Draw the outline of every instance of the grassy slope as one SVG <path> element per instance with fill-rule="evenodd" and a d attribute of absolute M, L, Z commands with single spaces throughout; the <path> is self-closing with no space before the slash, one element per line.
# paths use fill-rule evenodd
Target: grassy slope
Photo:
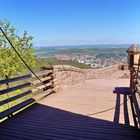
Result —
<path fill-rule="evenodd" d="M 43 66 L 50 65 L 48 66 L 53 65 L 69 65 L 83 69 L 92 69 L 92 67 L 84 64 L 79 63 L 75 61 L 69 60 L 63 60 L 51 59 L 39 58 L 35 61 L 37 61 L 35 69 L 35 71 L 38 71 L 41 66 Z"/>

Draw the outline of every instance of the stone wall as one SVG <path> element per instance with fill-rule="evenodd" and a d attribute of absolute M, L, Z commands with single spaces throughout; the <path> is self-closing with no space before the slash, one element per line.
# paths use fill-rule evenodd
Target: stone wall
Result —
<path fill-rule="evenodd" d="M 84 70 L 84 71 L 86 79 L 101 79 L 106 78 L 113 73 L 119 70 L 119 65 L 111 65 L 113 66 L 103 67 L 105 68 L 96 69 L 92 70 L 94 69 Z"/>
<path fill-rule="evenodd" d="M 107 78 L 113 73 L 119 70 L 120 68 L 120 66 L 118 65 L 114 65 L 103 68 L 97 69 L 82 69 L 71 66 L 65 65 L 54 65 L 52 68 L 53 73 L 53 77 L 54 89 L 56 91 L 62 88 L 62 87 L 66 87 L 70 85 L 72 85 L 83 82 L 86 80 L 91 79 L 102 79 Z"/>
<path fill-rule="evenodd" d="M 70 66 L 64 65 L 57 65 L 53 66 L 54 82 L 54 90 L 56 91 L 62 88 L 63 87 L 64 87 L 71 85 L 75 85 L 73 84 L 84 82 L 85 78 L 85 75 L 83 70 L 81 69 Z"/>

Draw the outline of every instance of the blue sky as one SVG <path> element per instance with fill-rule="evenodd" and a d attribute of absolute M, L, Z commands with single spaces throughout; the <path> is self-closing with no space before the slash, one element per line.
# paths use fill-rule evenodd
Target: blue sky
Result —
<path fill-rule="evenodd" d="M 34 46 L 65 45 L 102 44 L 124 44 L 136 42 L 134 43 L 140 43 L 140 0 L 1 0 L 0 3 L 1 7 L 0 8 L 0 20 L 5 18 L 11 21 L 11 24 L 15 26 L 19 31 L 20 33 L 27 29 L 28 33 L 34 37 Z"/>

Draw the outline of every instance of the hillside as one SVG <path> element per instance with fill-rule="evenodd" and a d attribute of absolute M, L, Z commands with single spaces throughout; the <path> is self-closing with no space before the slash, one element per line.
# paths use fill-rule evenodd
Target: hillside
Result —
<path fill-rule="evenodd" d="M 36 61 L 36 65 L 35 69 L 40 69 L 40 67 L 45 66 L 61 65 L 68 65 L 83 69 L 94 69 L 92 67 L 78 62 L 70 60 L 65 60 L 51 59 L 41 58 L 37 58 Z"/>

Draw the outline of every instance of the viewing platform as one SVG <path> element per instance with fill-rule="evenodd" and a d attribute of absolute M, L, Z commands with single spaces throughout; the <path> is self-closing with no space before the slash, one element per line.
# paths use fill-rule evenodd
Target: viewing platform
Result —
<path fill-rule="evenodd" d="M 62 89 L 56 93 L 49 95 L 51 96 L 46 97 L 30 107 L 16 115 L 5 121 L 0 125 L 0 138 L 3 140 L 23 140 L 25 139 L 32 140 L 61 139 L 59 140 L 65 139 L 94 140 L 92 139 L 101 140 L 139 140 L 139 131 L 134 125 L 131 108 L 130 101 L 128 96 L 130 91 L 129 86 L 129 79 L 95 79 L 93 80 L 86 80 L 85 83 L 78 84 Z"/>

